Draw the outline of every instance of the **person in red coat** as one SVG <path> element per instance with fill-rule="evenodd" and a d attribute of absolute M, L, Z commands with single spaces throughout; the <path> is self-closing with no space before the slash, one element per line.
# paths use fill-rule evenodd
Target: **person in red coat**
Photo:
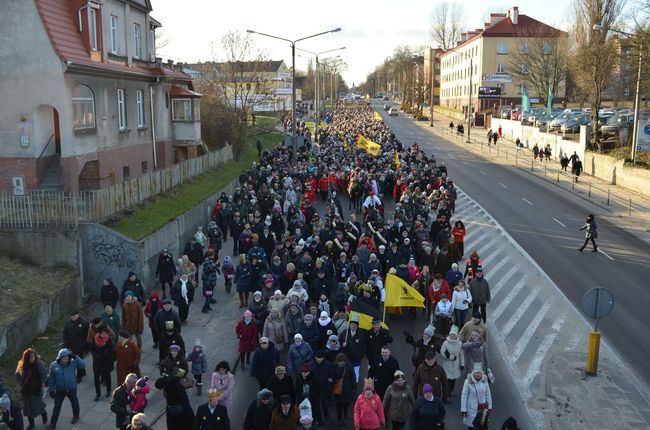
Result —
<path fill-rule="evenodd" d="M 318 187 L 322 202 L 323 201 L 327 201 L 329 185 L 328 177 L 327 174 L 322 174 L 319 179 L 318 182 Z"/>
<path fill-rule="evenodd" d="M 155 320 L 155 316 L 158 310 L 162 309 L 162 302 L 159 297 L 156 291 L 153 290 L 149 292 L 149 299 L 147 299 L 144 311 L 144 315 L 148 318 L 148 323 L 152 336 L 154 343 L 154 348 L 158 347 L 159 334 L 156 329 Z"/>
<path fill-rule="evenodd" d="M 239 341 L 239 345 L 238 350 L 240 363 L 243 370 L 246 364 L 250 364 L 250 353 L 256 350 L 258 337 L 257 325 L 253 321 L 253 314 L 249 309 L 244 312 L 243 318 L 236 324 L 236 334 Z"/>
<path fill-rule="evenodd" d="M 454 241 L 458 248 L 461 258 L 464 256 L 464 238 L 466 234 L 466 229 L 462 221 L 459 220 L 455 222 L 454 226 L 451 231 Z"/>
<path fill-rule="evenodd" d="M 431 304 L 431 308 L 434 309 L 440 300 L 443 293 L 447 295 L 447 297 L 452 297 L 451 290 L 448 283 L 441 273 L 436 273 L 433 281 L 431 282 L 428 293 Z"/>

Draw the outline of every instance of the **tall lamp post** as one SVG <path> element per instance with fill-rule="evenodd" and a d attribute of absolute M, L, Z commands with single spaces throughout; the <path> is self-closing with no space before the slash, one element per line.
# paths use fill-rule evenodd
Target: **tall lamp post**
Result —
<path fill-rule="evenodd" d="M 631 154 L 633 165 L 636 161 L 636 153 L 638 141 L 638 125 L 639 115 L 640 93 L 641 76 L 643 56 L 643 52 L 641 44 L 639 40 L 639 50 L 638 69 L 634 109 L 634 120 L 632 142 L 632 152 Z M 595 24 L 592 30 L 599 31 L 610 31 L 624 35 L 630 38 L 634 38 L 638 39 L 638 36 L 634 34 L 625 32 L 601 25 L 602 24 Z"/>
<path fill-rule="evenodd" d="M 320 93 L 318 84 L 319 74 L 319 56 L 323 54 L 346 49 L 345 45 L 344 47 L 341 47 L 319 52 L 318 53 L 314 52 L 304 49 L 300 48 L 295 48 L 301 51 L 306 52 L 315 56 L 315 61 L 316 65 L 315 76 L 316 85 L 315 94 L 315 102 L 317 114 L 316 117 L 316 128 L 320 127 L 320 119 L 321 115 L 320 104 Z M 330 58 L 334 58 L 339 56 L 329 57 Z"/>
<path fill-rule="evenodd" d="M 473 69 L 473 57 L 465 53 L 449 47 L 446 51 L 451 51 L 459 54 L 470 60 L 469 88 L 468 95 L 469 93 L 467 118 L 468 128 L 467 139 L 466 143 L 471 143 L 471 126 L 472 110 L 473 112 L 472 105 L 472 93 L 473 87 L 472 89 Z"/>
<path fill-rule="evenodd" d="M 291 132 L 292 156 L 292 161 L 295 162 L 297 158 L 296 137 L 296 99 L 295 76 L 295 46 L 297 42 L 316 37 L 322 35 L 341 31 L 341 28 L 336 28 L 331 30 L 330 30 L 293 40 L 251 30 L 246 30 L 248 33 L 255 34 L 288 42 L 291 44 L 292 58 L 292 103 Z"/>
<path fill-rule="evenodd" d="M 434 100 L 434 75 L 435 55 L 435 51 L 433 48 L 429 48 L 429 68 L 430 68 L 429 72 L 430 86 L 430 127 L 434 126 L 433 116 L 434 108 L 433 110 Z"/>

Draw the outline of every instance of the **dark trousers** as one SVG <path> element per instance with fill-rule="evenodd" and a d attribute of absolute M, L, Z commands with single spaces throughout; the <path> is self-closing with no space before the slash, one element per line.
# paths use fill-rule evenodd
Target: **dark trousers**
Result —
<path fill-rule="evenodd" d="M 472 304 L 473 313 L 474 312 L 480 311 L 481 313 L 482 319 L 485 324 L 486 322 L 486 305 L 485 303 L 483 304 Z"/>
<path fill-rule="evenodd" d="M 454 392 L 453 391 L 455 386 L 456 379 L 448 379 L 448 389 L 450 394 Z"/>
<path fill-rule="evenodd" d="M 159 280 L 161 285 L 162 299 L 166 299 L 168 292 L 171 292 L 172 285 L 172 281 L 170 280 Z"/>
<path fill-rule="evenodd" d="M 406 424 L 407 423 L 403 422 L 391 421 L 391 426 L 393 430 L 400 430 L 404 428 Z"/>
<path fill-rule="evenodd" d="M 51 424 L 56 425 L 61 409 L 62 403 L 67 396 L 70 401 L 72 408 L 73 413 L 73 417 L 78 417 L 80 413 L 79 403 L 77 395 L 77 391 L 76 388 L 68 391 L 62 390 L 58 390 L 55 392 L 54 405 L 51 420 Z"/>
<path fill-rule="evenodd" d="M 337 401 L 336 406 L 337 420 L 341 422 L 344 418 L 347 419 L 349 406 L 349 402 L 343 403 Z"/>
<path fill-rule="evenodd" d="M 102 373 L 98 372 L 94 372 L 93 377 L 96 394 L 97 397 L 100 397 L 101 393 L 101 386 L 102 382 L 105 386 L 107 395 L 111 393 L 111 371 Z M 101 378 L 101 383 L 100 381 Z"/>
<path fill-rule="evenodd" d="M 179 317 L 181 321 L 182 322 L 186 322 L 189 312 L 189 304 L 180 303 L 178 307 L 179 309 Z"/>
<path fill-rule="evenodd" d="M 158 344 L 160 335 L 159 334 L 157 329 L 156 328 L 155 323 L 153 323 L 150 327 L 151 332 L 153 341 L 156 346 Z"/>
<path fill-rule="evenodd" d="M 591 235 L 586 238 L 581 250 L 585 248 L 589 242 L 590 240 L 591 242 L 594 250 L 597 250 L 597 246 L 592 235 L 591 237 Z"/>
<path fill-rule="evenodd" d="M 210 307 L 212 296 L 207 296 L 206 295 L 204 304 L 202 310 L 203 311 L 209 311 L 210 309 Z"/>
<path fill-rule="evenodd" d="M 329 413 L 327 400 L 315 400 L 312 402 L 312 411 L 314 419 L 320 424 L 322 425 L 324 418 L 328 420 L 329 418 Z"/>

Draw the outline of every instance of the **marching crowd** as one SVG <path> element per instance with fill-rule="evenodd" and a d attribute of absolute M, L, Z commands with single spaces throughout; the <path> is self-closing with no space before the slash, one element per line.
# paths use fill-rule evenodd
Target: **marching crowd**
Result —
<path fill-rule="evenodd" d="M 461 420 L 468 428 L 487 429 L 493 406 L 490 387 L 494 382 L 489 363 L 486 304 L 492 299 L 479 254 L 464 249 L 465 227 L 461 220 L 453 220 L 456 192 L 444 166 L 415 146 L 403 147 L 383 121 L 376 120 L 368 104 L 346 105 L 328 114 L 328 125 L 312 139 L 304 123 L 298 123 L 299 133 L 307 136 L 293 163 L 291 150 L 281 145 L 267 153 L 239 178 L 240 186 L 231 197 L 222 192 L 205 232 L 200 227 L 177 260 L 168 248 L 161 251 L 156 269 L 159 288 L 148 291 L 135 273 L 129 273 L 120 290 L 109 278 L 100 289 L 105 312 L 87 322 L 75 310 L 63 331 L 64 347 L 49 366 L 34 349 L 26 349 L 16 369 L 17 390 L 10 392 L 0 385 L 0 428 L 23 429 L 23 414 L 32 429 L 39 418 L 52 429 L 56 427 L 62 404 L 68 397 L 73 411 L 72 425 L 80 418 L 76 387 L 86 373 L 86 356 L 92 356 L 92 370 L 97 402 L 104 393 L 116 418 L 117 429 L 147 429 L 146 402 L 155 387 L 165 396 L 167 429 L 225 429 L 242 426 L 244 430 L 317 429 L 326 423 L 359 430 L 444 428 L 445 420 Z M 260 386 L 241 423 L 231 423 L 235 377 L 228 361 L 220 361 L 206 380 L 209 369 L 203 345 L 183 339 L 183 327 L 190 317 L 190 305 L 200 294 L 204 313 L 212 312 L 218 283 L 224 285 L 226 294 L 237 291 L 242 318 L 232 324 L 238 340 L 238 368 L 247 370 Z M 406 341 L 416 348 L 410 363 L 400 363 L 390 352 L 395 337 L 383 323 L 382 313 L 417 316 L 419 309 L 384 306 L 386 278 L 390 273 L 415 288 L 426 299 L 422 317 L 412 320 L 425 328 L 417 339 L 406 332 Z M 139 367 L 145 319 L 159 353 L 159 375 L 143 375 Z M 200 396 L 207 384 L 207 402 L 194 411 L 186 392 L 193 387 Z M 357 147 L 359 135 L 382 146 L 380 154 L 372 155 Z M 460 411 L 449 411 L 449 400 L 454 395 L 460 396 Z M 49 418 L 43 400 L 48 393 L 55 401 Z M 514 430 L 517 422 L 511 417 L 500 428 Z M 384 208 L 386 199 L 396 202 L 392 214 Z M 119 387 L 110 385 L 115 370 Z"/>

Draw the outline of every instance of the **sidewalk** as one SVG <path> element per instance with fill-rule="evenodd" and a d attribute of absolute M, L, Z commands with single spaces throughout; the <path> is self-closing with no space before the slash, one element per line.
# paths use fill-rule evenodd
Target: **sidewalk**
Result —
<path fill-rule="evenodd" d="M 609 218 L 614 222 L 621 224 L 650 245 L 650 198 L 600 179 L 583 172 L 578 183 L 574 182 L 570 172 L 562 172 L 559 162 L 554 160 L 544 162 L 533 160 L 531 148 L 522 148 L 518 152 L 513 142 L 504 138 L 500 140 L 498 144 L 488 146 L 482 128 L 472 128 L 471 144 L 466 142 L 466 136 L 459 136 L 455 132 L 451 133 L 447 125 L 450 120 L 458 121 L 439 112 L 434 119 L 434 127 L 430 128 L 429 123 L 415 122 L 422 127 L 455 144 L 466 148 L 493 162 L 512 166 L 533 175 L 569 192 L 582 199 L 595 205 L 603 211 L 602 216 Z"/>

